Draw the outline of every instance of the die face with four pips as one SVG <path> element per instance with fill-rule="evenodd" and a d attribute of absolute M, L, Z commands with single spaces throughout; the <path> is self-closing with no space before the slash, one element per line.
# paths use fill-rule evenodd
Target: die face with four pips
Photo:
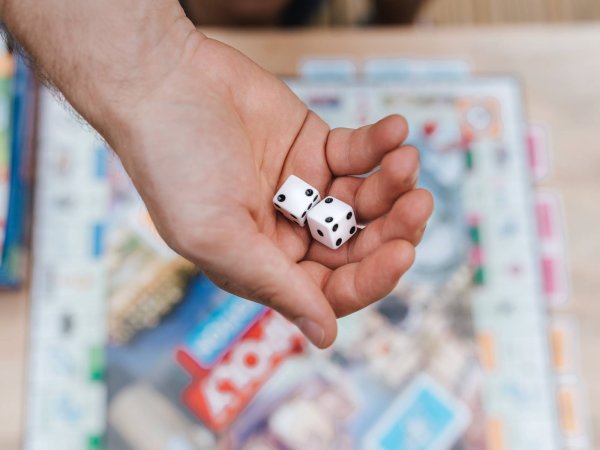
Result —
<path fill-rule="evenodd" d="M 324 245 L 332 249 L 337 249 L 352 237 L 356 233 L 357 229 L 356 218 L 352 207 L 338 199 L 328 196 L 317 205 L 310 210 L 307 215 L 309 228 L 313 238 Z"/>
<path fill-rule="evenodd" d="M 317 205 L 320 200 L 320 196 L 318 190 L 293 174 L 283 184 L 273 198 L 273 203 L 276 209 L 281 213 L 289 220 L 301 226 L 305 225 L 308 212 Z"/>

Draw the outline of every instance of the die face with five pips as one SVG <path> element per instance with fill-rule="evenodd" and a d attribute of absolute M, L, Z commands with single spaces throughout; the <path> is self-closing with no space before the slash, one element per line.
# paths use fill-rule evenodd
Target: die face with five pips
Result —
<path fill-rule="evenodd" d="M 308 223 L 311 234 L 314 239 L 326 246 L 332 249 L 337 249 L 350 239 L 357 232 L 357 226 L 355 214 L 351 206 L 334 197 L 328 196 L 322 201 L 308 212 Z"/>
<path fill-rule="evenodd" d="M 305 225 L 308 212 L 320 202 L 320 196 L 318 190 L 301 179 L 292 174 L 283 184 L 279 189 L 273 198 L 273 203 L 276 209 L 289 220 L 303 227 Z"/>

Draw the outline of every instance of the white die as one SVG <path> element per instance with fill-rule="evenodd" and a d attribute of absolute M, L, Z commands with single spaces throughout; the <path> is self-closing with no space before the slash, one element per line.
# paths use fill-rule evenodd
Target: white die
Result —
<path fill-rule="evenodd" d="M 276 209 L 282 213 L 285 217 L 301 226 L 305 225 L 307 212 L 312 208 L 320 201 L 320 196 L 318 190 L 294 175 L 291 175 L 283 184 L 279 189 L 273 198 L 273 202 Z"/>
<path fill-rule="evenodd" d="M 315 240 L 332 249 L 337 249 L 352 237 L 357 232 L 356 218 L 353 210 L 351 206 L 335 198 L 328 196 L 308 213 L 308 223 L 311 234 Z"/>

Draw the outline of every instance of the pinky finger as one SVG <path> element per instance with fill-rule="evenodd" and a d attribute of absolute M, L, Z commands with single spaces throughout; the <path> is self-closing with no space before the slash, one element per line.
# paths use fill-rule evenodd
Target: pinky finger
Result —
<path fill-rule="evenodd" d="M 412 265 L 415 255 L 415 248 L 405 240 L 394 240 L 386 243 L 359 262 L 344 265 L 333 271 L 319 264 L 312 262 L 302 262 L 302 266 L 322 288 L 325 295 L 338 317 L 342 317 L 357 311 L 384 297 L 392 291 L 401 277 Z"/>

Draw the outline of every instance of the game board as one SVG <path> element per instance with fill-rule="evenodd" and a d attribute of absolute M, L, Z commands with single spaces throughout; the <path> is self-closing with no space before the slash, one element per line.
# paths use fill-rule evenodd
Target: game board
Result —
<path fill-rule="evenodd" d="M 548 332 L 549 323 L 540 265 L 531 174 L 527 157 L 525 121 L 518 84 L 509 78 L 459 78 L 446 81 L 353 81 L 335 82 L 287 80 L 293 90 L 332 126 L 359 126 L 395 112 L 407 116 L 411 126 L 410 143 L 421 149 L 422 185 L 433 192 L 437 205 L 413 268 L 387 299 L 340 321 L 339 337 L 333 347 L 323 352 L 310 347 L 294 327 L 268 309 L 220 291 L 162 243 L 119 163 L 88 130 L 84 130 L 44 92 L 42 98 L 42 118 L 53 118 L 52 126 L 42 120 L 37 213 L 33 291 L 31 375 L 26 448 L 142 449 L 147 448 L 223 449 L 512 450 L 586 448 L 585 429 L 564 435 L 559 416 Z M 569 325 L 561 322 L 555 330 L 557 340 L 570 333 Z M 569 373 L 569 358 L 562 358 L 562 369 Z"/>

